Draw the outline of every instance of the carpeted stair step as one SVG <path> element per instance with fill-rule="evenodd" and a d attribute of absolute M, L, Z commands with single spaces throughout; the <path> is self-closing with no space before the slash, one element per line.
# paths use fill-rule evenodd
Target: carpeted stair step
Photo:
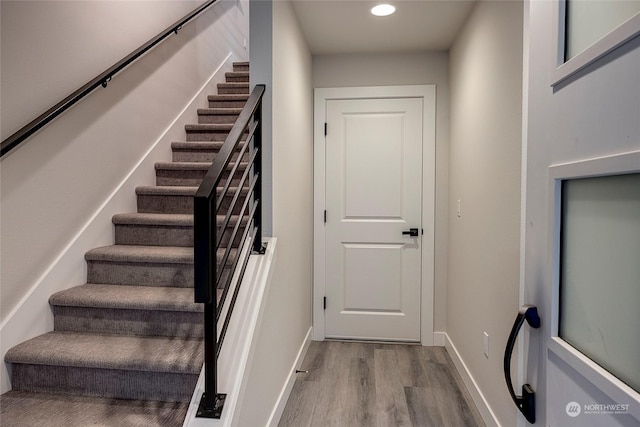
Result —
<path fill-rule="evenodd" d="M 183 214 L 134 213 L 115 214 L 112 219 L 115 231 L 115 245 L 177 246 L 193 247 L 193 215 Z"/>
<path fill-rule="evenodd" d="M 1 412 L 0 417 L 3 427 L 33 427 L 37 426 L 58 427 L 117 426 L 126 426 L 149 427 L 153 426 L 172 427 L 182 427 L 189 404 L 181 402 L 166 402 L 75 396 L 63 394 L 21 392 L 17 391 L 10 391 L 0 397 L 0 404 Z"/>
<path fill-rule="evenodd" d="M 245 72 L 249 72 L 249 68 L 250 64 L 249 62 L 234 62 L 233 65 L 233 70 L 239 72 L 243 71 Z"/>
<path fill-rule="evenodd" d="M 213 163 L 203 162 L 160 162 L 155 164 L 156 176 L 156 186 L 199 186 Z M 247 167 L 247 162 L 240 162 L 234 175 L 231 185 L 237 185 Z M 229 162 L 226 169 L 223 173 L 221 183 L 226 183 L 229 176 L 237 162 Z"/>
<path fill-rule="evenodd" d="M 226 82 L 240 82 L 249 83 L 249 81 L 250 75 L 248 71 L 232 71 L 234 72 L 229 72 L 225 73 L 225 78 Z"/>
<path fill-rule="evenodd" d="M 172 161 L 177 162 L 212 162 L 216 156 L 223 144 L 223 141 L 202 142 L 172 142 L 171 146 L 172 150 Z M 236 152 L 232 157 L 232 160 L 236 160 L 239 152 L 244 145 L 245 141 L 241 141 L 238 145 Z M 246 154 L 245 158 L 249 157 Z"/>
<path fill-rule="evenodd" d="M 185 247 L 151 246 L 111 245 L 90 250 L 84 255 L 87 263 L 87 283 L 151 286 L 161 286 L 192 287 L 194 279 L 193 264 L 193 248 Z"/>
<path fill-rule="evenodd" d="M 185 127 L 187 141 L 220 141 L 224 142 L 232 128 L 234 124 L 187 124 Z M 248 136 L 248 130 L 244 132 Z"/>
<path fill-rule="evenodd" d="M 115 245 L 92 249 L 85 254 L 85 259 L 87 263 L 87 283 L 122 285 L 153 286 L 160 286 L 192 288 L 194 283 L 193 248 L 187 247 Z M 225 249 L 221 248 L 217 253 L 217 264 L 221 262 Z M 236 255 L 237 251 L 234 247 L 229 258 L 233 260 Z"/>
<path fill-rule="evenodd" d="M 12 364 L 12 388 L 17 391 L 61 393 L 88 396 L 186 402 L 190 400 L 203 363 L 203 340 L 156 337 L 138 337 L 119 335 L 86 334 L 54 331 L 29 340 L 9 350 L 5 356 L 5 361 Z"/>
<path fill-rule="evenodd" d="M 115 245 L 175 246 L 193 247 L 193 215 L 181 214 L 128 213 L 115 215 L 112 219 L 115 230 Z M 238 215 L 232 215 L 222 242 L 222 246 L 227 246 L 231 232 L 231 228 L 235 225 L 238 219 Z M 224 216 L 218 215 L 217 224 L 224 220 Z M 246 214 L 241 225 L 246 225 L 247 221 Z"/>
<path fill-rule="evenodd" d="M 232 83 L 218 83 L 217 87 L 218 89 L 218 94 L 249 94 L 249 82 L 234 82 Z"/>
<path fill-rule="evenodd" d="M 86 284 L 59 292 L 51 296 L 49 300 L 54 312 L 54 330 L 58 331 L 141 336 L 158 336 L 186 338 L 203 338 L 203 305 L 194 303 L 194 294 L 192 288 L 153 287 L 99 284 Z"/>
<path fill-rule="evenodd" d="M 197 110 L 198 116 L 198 123 L 203 124 L 234 124 L 242 110 L 242 108 L 204 108 Z"/>
<path fill-rule="evenodd" d="M 228 94 L 226 95 L 209 95 L 208 98 L 210 108 L 243 108 L 249 98 L 249 94 Z"/>
<path fill-rule="evenodd" d="M 193 197 L 199 187 L 169 186 L 143 186 L 136 188 L 138 212 L 143 213 L 193 214 Z M 221 207 L 222 211 L 225 213 L 231 202 L 237 188 L 230 187 L 224 200 Z M 244 200 L 248 192 L 247 188 L 243 187 L 241 193 L 241 200 Z M 238 214 L 243 204 L 237 202 L 234 214 Z M 220 187 L 217 194 L 221 193 Z"/>

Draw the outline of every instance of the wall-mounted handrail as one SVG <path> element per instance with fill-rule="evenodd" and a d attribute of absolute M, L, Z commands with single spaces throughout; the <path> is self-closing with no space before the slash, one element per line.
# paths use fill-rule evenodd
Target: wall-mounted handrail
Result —
<path fill-rule="evenodd" d="M 179 20 L 151 39 L 109 68 L 69 95 L 9 137 L 1 142 L 0 147 L 0 158 L 9 152 L 90 93 L 98 87 L 101 86 L 106 88 L 112 77 L 163 41 L 173 33 L 177 34 L 184 26 L 219 0 L 209 0 L 202 4 Z"/>
<path fill-rule="evenodd" d="M 196 416 L 210 418 L 220 418 L 226 395 L 217 392 L 217 361 L 249 258 L 239 259 L 246 241 L 253 253 L 263 253 L 261 224 L 262 210 L 261 196 L 262 148 L 262 99 L 266 85 L 257 85 L 254 89 L 194 196 L 194 292 L 195 302 L 204 304 L 204 390 Z M 220 307 L 227 305 L 227 311 L 218 338 L 218 325 L 222 320 Z M 234 276 L 238 279 L 229 300 L 228 296 Z M 246 167 L 241 177 L 235 176 L 241 172 L 240 163 Z M 229 166 L 235 155 L 235 163 L 228 174 Z M 229 224 L 232 216 L 237 217 L 234 225 Z M 239 242 L 239 248 L 232 248 L 233 242 Z M 217 293 L 218 289 L 222 290 L 219 303 Z M 241 229 L 245 217 L 246 225 Z M 227 240 L 226 249 L 222 243 Z M 245 144 L 240 147 L 242 138 Z"/>
<path fill-rule="evenodd" d="M 503 367 L 506 384 L 511 397 L 518 410 L 522 413 L 529 423 L 534 424 L 536 419 L 535 414 L 535 392 L 530 384 L 524 384 L 522 387 L 522 395 L 518 396 L 513 389 L 510 369 L 511 359 L 517 336 L 522 326 L 526 320 L 530 327 L 535 329 L 540 328 L 540 318 L 537 311 L 537 307 L 533 305 L 525 305 L 521 307 L 512 327 L 507 343 L 503 360 Z"/>

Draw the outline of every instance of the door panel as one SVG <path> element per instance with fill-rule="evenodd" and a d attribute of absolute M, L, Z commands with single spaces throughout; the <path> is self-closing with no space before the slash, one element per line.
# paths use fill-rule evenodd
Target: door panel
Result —
<path fill-rule="evenodd" d="M 328 133 L 326 139 L 326 193 L 327 223 L 325 228 L 326 246 L 326 286 L 327 306 L 325 314 L 326 337 L 386 340 L 420 341 L 421 236 L 412 237 L 401 234 L 410 228 L 421 228 L 422 160 L 422 99 L 416 98 L 382 99 L 328 100 L 327 105 Z"/>

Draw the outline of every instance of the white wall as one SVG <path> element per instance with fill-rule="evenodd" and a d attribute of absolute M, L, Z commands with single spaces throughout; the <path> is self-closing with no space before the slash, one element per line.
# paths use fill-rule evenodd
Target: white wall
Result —
<path fill-rule="evenodd" d="M 1 307 L 3 321 L 44 274 L 74 237 L 101 207 L 154 144 L 184 138 L 184 131 L 163 136 L 167 129 L 227 58 L 246 61 L 248 54 L 241 44 L 248 35 L 248 3 L 228 0 L 220 3 L 115 77 L 105 90 L 100 88 L 43 130 L 3 158 L 1 165 L 2 240 Z M 201 2 L 11 2 L 2 1 L 2 132 L 3 138 L 59 99 L 87 81 L 194 8 Z M 95 244 L 110 244 L 111 225 L 103 224 L 105 239 Z M 70 287 L 83 278 L 80 274 L 61 286 Z M 141 185 L 153 182 L 152 166 Z M 135 195 L 129 194 L 129 210 L 135 210 Z M 84 259 L 77 259 L 77 270 L 84 270 Z M 198 106 L 205 106 L 206 94 Z M 170 155 L 165 144 L 166 160 Z"/>
<path fill-rule="evenodd" d="M 421 53 L 334 55 L 317 55 L 313 57 L 313 88 L 372 86 L 411 85 L 436 84 L 436 149 L 435 270 L 434 331 L 442 331 L 446 330 L 446 309 L 448 209 L 449 121 L 449 97 L 448 52 L 425 52 Z"/>
<path fill-rule="evenodd" d="M 449 232 L 447 316 L 447 334 L 469 374 L 486 402 L 477 402 L 482 412 L 492 411 L 494 419 L 504 426 L 515 426 L 516 410 L 507 391 L 502 371 L 502 359 L 508 335 L 518 309 L 519 293 L 519 274 L 522 113 L 522 36 L 523 10 L 521 2 L 477 2 L 450 52 L 451 120 L 451 142 L 449 186 Z M 489 335 L 489 358 L 483 356 L 483 334 L 485 330 Z M 461 216 L 457 215 L 457 200 L 461 200 Z"/>
<path fill-rule="evenodd" d="M 554 20 L 555 2 L 532 1 L 529 5 L 529 23 L 530 55 L 528 73 L 529 112 L 528 117 L 527 147 L 525 302 L 538 305 L 542 321 L 542 329 L 531 337 L 528 355 L 527 378 L 536 391 L 538 425 L 569 426 L 637 425 L 638 420 L 633 420 L 630 416 L 580 415 L 573 420 L 566 416 L 565 405 L 573 400 L 581 404 L 631 403 L 625 401 L 613 402 L 593 384 L 552 353 L 547 360 L 551 313 L 551 277 L 550 204 L 549 165 L 640 150 L 640 38 L 636 38 L 557 87 L 551 88 L 550 71 L 555 68 L 556 42 L 550 29 L 558 24 Z"/>
<path fill-rule="evenodd" d="M 260 328 L 258 341 L 249 374 L 250 378 L 244 398 L 242 413 L 238 421 L 239 426 L 264 426 L 295 367 L 296 357 L 311 326 L 312 256 L 313 241 L 312 208 L 313 193 L 312 180 L 312 109 L 311 56 L 290 1 L 273 1 L 272 5 L 273 75 L 272 89 L 273 99 L 273 234 L 278 240 L 278 253 L 273 278 Z M 256 31 L 253 19 L 258 18 L 252 2 L 252 39 L 269 36 Z M 268 16 L 269 12 L 262 5 L 259 10 Z M 267 25 L 263 19 L 259 26 L 264 30 Z"/>

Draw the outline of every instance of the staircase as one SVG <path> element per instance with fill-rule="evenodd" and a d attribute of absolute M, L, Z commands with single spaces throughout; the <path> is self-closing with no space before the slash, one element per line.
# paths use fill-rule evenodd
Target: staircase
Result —
<path fill-rule="evenodd" d="M 52 295 L 50 301 L 54 316 L 54 331 L 22 343 L 6 352 L 5 360 L 11 367 L 12 390 L 0 397 L 1 410 L 0 423 L 3 427 L 16 426 L 177 426 L 182 424 L 203 363 L 203 307 L 194 303 L 193 286 L 193 196 L 249 96 L 249 63 L 234 63 L 234 71 L 226 74 L 226 83 L 218 84 L 218 95 L 209 96 L 209 108 L 198 110 L 198 124 L 186 125 L 186 142 L 172 142 L 172 162 L 155 164 L 156 186 L 137 187 L 137 212 L 114 215 L 115 245 L 93 249 L 86 253 L 87 283 Z M 230 232 L 238 220 L 246 224 L 246 219 L 234 215 L 225 230 L 219 230 L 226 245 L 239 246 L 239 241 L 229 242 Z M 230 167 L 240 161 L 239 169 L 243 168 L 243 159 L 234 158 Z M 238 252 L 231 250 L 231 258 Z"/>

